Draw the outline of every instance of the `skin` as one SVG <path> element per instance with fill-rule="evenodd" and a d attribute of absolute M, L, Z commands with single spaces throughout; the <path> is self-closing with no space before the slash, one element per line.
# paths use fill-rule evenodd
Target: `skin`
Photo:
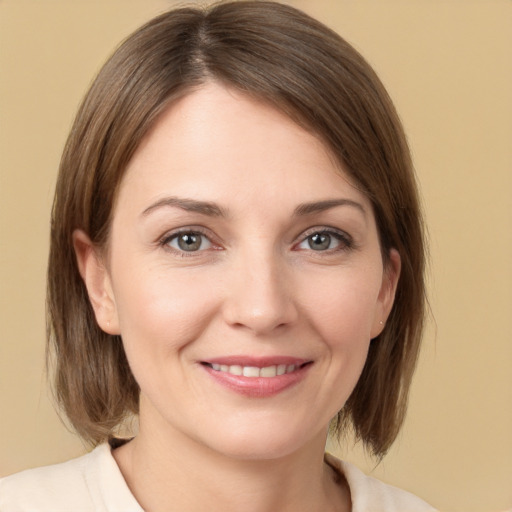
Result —
<path fill-rule="evenodd" d="M 337 483 L 322 459 L 329 422 L 344 404 L 356 384 L 366 358 L 370 340 L 380 333 L 391 309 L 400 269 L 399 253 L 391 251 L 389 264 L 384 268 L 375 220 L 369 200 L 352 184 L 321 141 L 276 110 L 217 83 L 209 83 L 173 104 L 161 117 L 136 152 L 121 183 L 115 208 L 107 258 L 95 250 L 84 232 L 73 234 L 78 260 L 100 327 L 111 334 L 121 334 L 130 365 L 141 390 L 139 435 L 113 453 L 135 497 L 147 511 L 176 510 L 315 511 L 350 510 L 350 497 L 345 482 Z M 220 384 L 202 362 L 229 356 L 266 357 L 287 356 L 309 361 L 303 376 L 292 386 L 270 396 L 248 396 Z M 195 233 L 202 245 L 195 251 L 182 251 L 176 232 Z M 326 244 L 314 245 L 323 234 Z"/>

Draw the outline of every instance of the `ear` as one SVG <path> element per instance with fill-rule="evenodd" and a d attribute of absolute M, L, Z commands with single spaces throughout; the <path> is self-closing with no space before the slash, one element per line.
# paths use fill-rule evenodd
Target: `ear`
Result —
<path fill-rule="evenodd" d="M 100 328 L 109 334 L 120 334 L 116 304 L 109 274 L 98 248 L 94 246 L 87 234 L 81 230 L 75 230 L 73 233 L 73 244 L 77 260 L 79 271 L 87 289 L 88 295 L 95 314 L 96 319 Z"/>
<path fill-rule="evenodd" d="M 383 330 L 388 317 L 392 309 L 401 269 L 401 259 L 397 249 L 391 249 L 386 266 L 384 268 L 382 284 L 378 297 L 376 312 L 371 332 L 371 340 L 379 335 Z"/>

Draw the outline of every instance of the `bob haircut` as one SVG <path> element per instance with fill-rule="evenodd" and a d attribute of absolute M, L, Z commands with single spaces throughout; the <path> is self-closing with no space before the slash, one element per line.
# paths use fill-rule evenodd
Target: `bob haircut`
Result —
<path fill-rule="evenodd" d="M 138 412 L 139 388 L 129 368 L 120 337 L 108 335 L 99 328 L 77 265 L 72 240 L 73 230 L 84 230 L 98 249 L 108 249 L 109 235 L 117 193 L 125 169 L 146 134 L 168 105 L 209 81 L 221 82 L 276 108 L 321 139 L 353 181 L 371 201 L 378 228 L 384 265 L 392 247 L 400 253 L 402 266 L 394 305 L 383 332 L 370 343 L 368 358 L 355 389 L 331 425 L 338 434 L 352 428 L 355 435 L 374 454 L 382 458 L 395 439 L 404 420 L 409 388 L 419 349 L 425 310 L 424 275 L 425 258 L 423 225 L 410 154 L 402 127 L 391 101 L 378 77 L 358 52 L 333 31 L 295 8 L 265 0 L 221 3 L 205 9 L 183 8 L 164 13 L 138 29 L 117 49 L 98 74 L 79 109 L 63 153 L 52 212 L 47 300 L 48 362 L 55 370 L 54 388 L 57 401 L 80 436 L 93 446 L 112 437 L 125 419 Z"/>

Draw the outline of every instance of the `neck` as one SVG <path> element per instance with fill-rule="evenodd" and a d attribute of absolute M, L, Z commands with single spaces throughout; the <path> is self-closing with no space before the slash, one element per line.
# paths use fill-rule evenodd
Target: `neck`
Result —
<path fill-rule="evenodd" d="M 297 451 L 269 460 L 228 457 L 199 443 L 180 432 L 166 430 L 164 435 L 154 435 L 154 429 L 148 435 L 144 422 L 141 422 L 139 435 L 131 442 L 114 451 L 114 456 L 133 494 L 146 512 L 159 512 L 165 510 L 227 512 L 243 510 L 247 512 L 279 512 L 350 511 L 350 499 L 347 486 L 337 483 L 333 470 L 323 462 L 325 436 L 323 432 Z"/>

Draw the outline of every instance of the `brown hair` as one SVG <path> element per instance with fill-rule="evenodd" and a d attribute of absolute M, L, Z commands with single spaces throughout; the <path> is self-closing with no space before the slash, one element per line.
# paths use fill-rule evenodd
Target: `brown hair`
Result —
<path fill-rule="evenodd" d="M 97 247 L 106 247 L 118 188 L 129 160 L 161 112 L 174 100 L 210 79 L 220 81 L 274 106 L 320 137 L 373 204 L 384 260 L 392 247 L 400 253 L 402 266 L 394 306 L 382 334 L 371 342 L 367 361 L 357 385 L 334 423 L 339 433 L 352 424 L 355 433 L 373 453 L 382 456 L 396 438 L 404 418 L 410 384 L 418 353 L 424 314 L 424 249 L 422 220 L 411 161 L 403 129 L 391 101 L 379 79 L 362 57 L 340 36 L 302 12 L 288 6 L 266 1 L 244 1 L 219 4 L 207 9 L 183 8 L 165 13 L 147 23 L 125 41 L 103 67 L 81 105 L 63 153 L 52 214 L 48 283 L 48 352 L 54 359 L 56 396 L 75 430 L 92 445 L 106 440 L 127 415 L 138 412 L 139 389 L 126 360 L 121 339 L 104 333 L 98 326 L 78 269 L 72 243 L 73 230 L 82 228 Z"/>

